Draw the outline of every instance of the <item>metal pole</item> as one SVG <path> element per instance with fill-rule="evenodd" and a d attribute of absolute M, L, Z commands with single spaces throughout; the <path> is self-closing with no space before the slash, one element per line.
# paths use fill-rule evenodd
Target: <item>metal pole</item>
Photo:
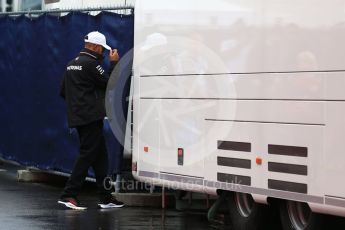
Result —
<path fill-rule="evenodd" d="M 163 185 L 162 190 L 162 209 L 165 209 L 166 207 L 166 197 L 165 188 Z"/>
<path fill-rule="evenodd" d="M 23 11 L 13 12 L 6 12 L 0 13 L 0 16 L 14 16 L 26 14 L 36 15 L 38 14 L 42 14 L 49 13 L 47 14 L 62 13 L 81 12 L 103 11 L 114 11 L 129 10 L 132 12 L 134 11 L 134 7 L 132 6 L 118 6 L 114 7 L 107 7 L 101 8 L 103 7 L 95 8 L 84 8 L 66 9 L 62 9 L 42 10 Z"/>

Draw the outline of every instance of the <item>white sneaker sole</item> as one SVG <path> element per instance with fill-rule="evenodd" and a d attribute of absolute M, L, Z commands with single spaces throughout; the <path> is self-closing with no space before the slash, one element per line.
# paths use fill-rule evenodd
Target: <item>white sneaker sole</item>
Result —
<path fill-rule="evenodd" d="M 98 207 L 102 209 L 109 209 L 120 208 L 124 207 L 124 205 L 120 205 L 110 204 L 98 204 Z"/>
<path fill-rule="evenodd" d="M 64 205 L 68 208 L 75 210 L 85 210 L 88 208 L 86 207 L 79 207 L 74 205 L 69 202 L 66 202 L 58 201 L 58 203 Z"/>

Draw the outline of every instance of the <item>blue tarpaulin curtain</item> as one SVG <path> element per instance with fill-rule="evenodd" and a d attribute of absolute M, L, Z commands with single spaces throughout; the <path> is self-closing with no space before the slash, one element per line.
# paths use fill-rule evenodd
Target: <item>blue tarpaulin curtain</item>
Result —
<path fill-rule="evenodd" d="M 46 170 L 55 170 L 70 173 L 78 152 L 78 138 L 76 133 L 70 132 L 67 126 L 66 110 L 64 101 L 59 96 L 59 87 L 62 75 L 67 63 L 76 56 L 83 46 L 83 39 L 88 32 L 96 30 L 105 34 L 111 47 L 118 48 L 121 57 L 133 47 L 134 15 L 120 15 L 107 12 L 103 12 L 95 16 L 84 13 L 71 13 L 62 17 L 43 15 L 33 19 L 24 16 L 16 17 L 0 17 L 0 157 L 18 162 L 24 165 L 37 167 Z M 106 122 L 105 130 L 110 163 L 110 173 L 119 173 L 123 148 L 113 135 L 108 124 Z M 105 63 L 109 63 L 106 57 Z"/>

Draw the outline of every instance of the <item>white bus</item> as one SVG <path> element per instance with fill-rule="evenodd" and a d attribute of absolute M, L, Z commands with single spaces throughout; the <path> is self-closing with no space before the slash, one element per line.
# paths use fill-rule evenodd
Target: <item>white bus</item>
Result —
<path fill-rule="evenodd" d="M 333 0 L 328 1 L 314 0 L 264 0 L 260 1 L 244 0 L 137 0 L 135 7 L 135 36 L 132 90 L 131 95 L 133 128 L 132 139 L 133 175 L 137 180 L 167 187 L 209 194 L 219 194 L 225 190 L 230 193 L 229 204 L 233 224 L 238 229 L 258 229 L 265 221 L 265 213 L 271 209 L 273 204 L 280 204 L 280 215 L 285 229 L 321 229 L 322 214 L 345 216 L 345 184 L 341 177 L 345 175 L 345 49 L 345 19 L 344 15 L 345 1 Z"/>

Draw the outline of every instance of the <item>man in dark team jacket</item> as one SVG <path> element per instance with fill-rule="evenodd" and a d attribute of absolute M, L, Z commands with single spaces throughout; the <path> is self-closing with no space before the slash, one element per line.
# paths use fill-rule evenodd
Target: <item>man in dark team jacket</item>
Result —
<path fill-rule="evenodd" d="M 67 67 L 61 85 L 60 95 L 65 99 L 67 106 L 68 123 L 69 127 L 77 129 L 80 142 L 80 154 L 74 166 L 74 168 L 58 203 L 73 209 L 86 209 L 79 205 L 77 198 L 90 167 L 94 170 L 100 201 L 98 204 L 99 208 L 115 208 L 122 207 L 123 203 L 116 200 L 111 194 L 110 186 L 106 184 L 107 173 L 108 169 L 108 159 L 103 131 L 103 120 L 105 116 L 105 92 L 109 78 L 109 76 L 119 59 L 118 50 L 112 50 L 106 43 L 106 39 L 104 35 L 98 32 L 91 32 L 85 38 L 85 48 L 80 52 L 79 56 L 72 60 Z M 103 53 L 105 49 L 109 51 L 110 66 L 109 73 L 105 72 L 101 65 L 103 60 Z"/>

